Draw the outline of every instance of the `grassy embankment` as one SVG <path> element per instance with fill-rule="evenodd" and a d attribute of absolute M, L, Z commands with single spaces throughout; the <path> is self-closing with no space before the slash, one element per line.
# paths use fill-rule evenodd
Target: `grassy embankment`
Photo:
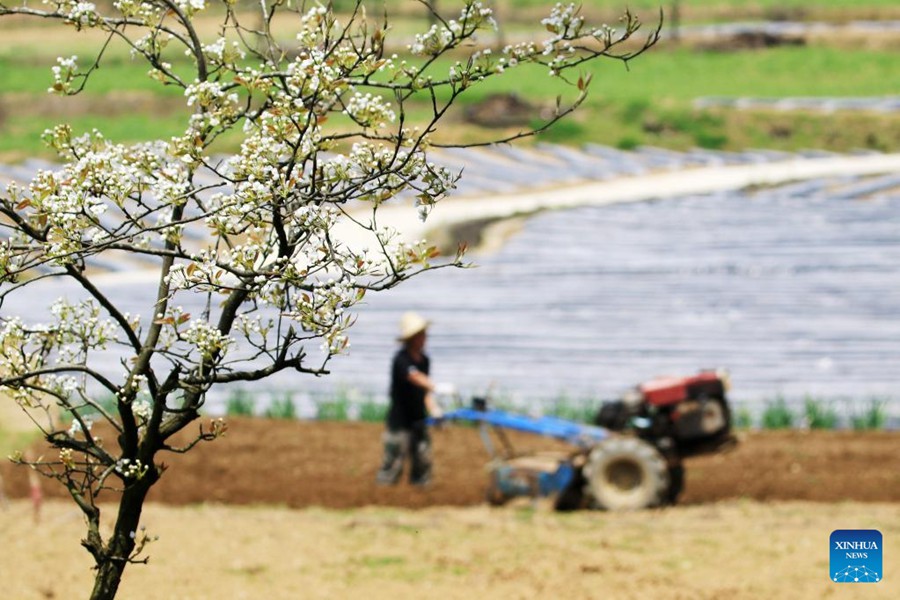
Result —
<path fill-rule="evenodd" d="M 626 70 L 619 62 L 599 61 L 588 68 L 593 77 L 592 94 L 576 115 L 541 137 L 544 141 L 572 144 L 591 142 L 627 148 L 647 144 L 677 149 L 700 147 L 736 150 L 753 147 L 784 149 L 818 148 L 841 151 L 864 147 L 888 152 L 900 148 L 900 116 L 877 113 L 810 113 L 693 108 L 698 97 L 885 96 L 898 92 L 893 78 L 898 40 L 889 36 L 867 45 L 825 38 L 810 39 L 806 45 L 742 51 L 714 51 L 665 41 Z M 46 23 L 27 28 L 20 22 L 14 36 L 0 30 L 7 42 L 0 51 L 0 160 L 13 161 L 35 156 L 49 156 L 40 139 L 41 132 L 59 122 L 69 122 L 78 133 L 98 127 L 112 140 L 127 142 L 167 137 L 181 132 L 187 111 L 178 89 L 163 88 L 147 77 L 145 65 L 130 59 L 124 48 L 113 49 L 80 97 L 59 99 L 47 96 L 46 90 L 52 80 L 49 69 L 57 55 L 90 57 L 91 38 L 69 34 L 55 39 L 52 48 L 42 42 L 49 30 Z M 515 78 L 500 78 L 472 89 L 465 102 L 478 102 L 490 94 L 517 93 L 538 107 L 551 105 L 559 93 L 572 97 L 572 89 L 550 80 L 542 69 L 521 69 Z M 462 121 L 461 110 L 450 116 L 453 127 L 446 127 L 444 141 L 467 141 L 496 137 L 497 131 L 487 132 Z M 397 21 L 397 44 L 420 23 L 401 19 Z M 683 11 L 736 4 L 735 2 L 683 2 Z M 237 136 L 224 139 L 218 150 L 231 151 L 237 147 Z M 409 111 L 413 119 L 426 117 L 425 103 Z M 586 12 L 614 2 L 587 2 Z M 866 2 L 875 11 L 889 8 L 888 3 Z M 823 10 L 841 3 L 824 1 L 812 3 Z M 436 67 L 435 75 L 446 71 L 449 62 Z M 757 2 L 763 9 L 775 3 Z"/>

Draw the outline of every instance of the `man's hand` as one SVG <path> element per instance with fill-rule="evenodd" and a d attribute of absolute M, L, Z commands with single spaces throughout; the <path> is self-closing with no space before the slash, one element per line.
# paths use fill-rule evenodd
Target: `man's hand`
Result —
<path fill-rule="evenodd" d="M 442 419 L 444 415 L 443 411 L 436 399 L 433 393 L 429 392 L 425 398 L 425 404 L 428 415 L 437 420 Z"/>

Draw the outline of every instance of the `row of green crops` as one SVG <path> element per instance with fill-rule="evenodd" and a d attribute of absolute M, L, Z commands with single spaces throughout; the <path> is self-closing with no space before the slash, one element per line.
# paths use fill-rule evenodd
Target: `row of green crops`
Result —
<path fill-rule="evenodd" d="M 306 406 L 311 402 L 301 400 L 288 392 L 274 395 L 263 405 L 258 405 L 251 394 L 244 390 L 236 390 L 225 401 L 225 411 L 227 416 L 259 416 L 275 419 L 285 419 L 310 418 L 318 420 L 380 422 L 385 418 L 387 405 L 372 398 L 357 398 L 341 391 L 331 398 L 318 400 L 311 403 L 314 410 L 301 409 L 301 405 Z"/>
<path fill-rule="evenodd" d="M 872 398 L 864 404 L 839 412 L 837 403 L 808 397 L 804 401 L 802 407 L 792 407 L 781 397 L 767 403 L 757 419 L 746 407 L 735 412 L 735 426 L 742 429 L 757 428 L 773 430 L 798 428 L 827 429 L 851 428 L 855 430 L 874 430 L 883 429 L 888 424 L 887 399 Z"/>
<path fill-rule="evenodd" d="M 754 411 L 743 405 L 733 409 L 733 425 L 739 429 L 762 429 L 771 430 L 796 428 L 874 430 L 884 429 L 888 424 L 888 399 L 874 398 L 864 402 L 832 401 L 807 397 L 801 404 L 791 403 L 780 397 L 764 403 L 762 410 Z M 384 420 L 387 408 L 386 402 L 372 397 L 358 398 L 340 390 L 334 397 L 313 401 L 314 410 L 300 414 L 298 400 L 288 392 L 275 396 L 259 407 L 248 392 L 238 389 L 228 397 L 224 406 L 227 416 L 257 416 L 279 419 L 309 418 L 318 420 L 380 422 Z M 599 399 L 574 397 L 564 394 L 537 405 L 536 413 L 591 424 L 601 403 Z M 502 396 L 491 400 L 491 407 L 513 412 L 528 413 L 533 411 Z"/>
<path fill-rule="evenodd" d="M 234 390 L 225 401 L 225 413 L 229 416 L 259 416 L 268 418 L 285 419 L 305 418 L 318 420 L 380 422 L 384 420 L 388 408 L 386 399 L 360 395 L 351 391 L 338 390 L 334 396 L 315 400 L 285 392 L 271 395 L 261 394 L 262 400 L 258 401 L 247 390 Z M 592 399 L 575 398 L 563 394 L 542 404 L 539 411 L 543 415 L 552 416 L 580 422 L 591 422 L 594 417 L 600 401 Z M 491 407 L 516 412 L 528 412 L 508 397 L 491 398 Z M 456 406 L 449 406 L 449 401 L 444 398 L 445 410 L 452 410 Z"/>
<path fill-rule="evenodd" d="M 889 421 L 891 400 L 877 397 L 854 401 L 849 399 L 829 400 L 809 396 L 800 401 L 789 402 L 782 396 L 762 403 L 762 408 L 753 409 L 744 402 L 732 407 L 733 426 L 738 429 L 834 429 L 879 430 L 898 425 Z M 224 401 L 224 411 L 227 416 L 262 417 L 276 419 L 306 419 L 336 421 L 383 422 L 387 411 L 387 399 L 358 393 L 354 390 L 339 389 L 332 395 L 313 399 L 286 391 L 260 394 L 237 388 Z M 577 397 L 564 393 L 545 401 L 534 404 L 527 404 L 500 393 L 490 399 L 491 408 L 526 414 L 540 414 L 585 423 L 592 423 L 603 401 L 592 397 Z M 99 398 L 97 402 L 108 414 L 116 414 L 116 403 L 113 396 Z M 90 420 L 99 420 L 89 409 L 81 413 Z M 446 411 L 455 408 L 449 400 L 443 399 Z M 72 416 L 64 417 L 63 421 L 70 424 Z"/>

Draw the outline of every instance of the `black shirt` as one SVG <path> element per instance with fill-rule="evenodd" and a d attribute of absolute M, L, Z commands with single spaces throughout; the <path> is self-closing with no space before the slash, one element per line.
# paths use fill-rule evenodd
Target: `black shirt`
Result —
<path fill-rule="evenodd" d="M 410 382 L 408 378 L 410 374 L 416 370 L 428 376 L 430 363 L 428 356 L 423 354 L 419 362 L 415 361 L 404 347 L 394 355 L 391 373 L 391 384 L 390 393 L 391 403 L 387 416 L 387 427 L 392 430 L 411 429 L 417 424 L 421 424 L 427 416 L 425 404 L 426 390 Z"/>

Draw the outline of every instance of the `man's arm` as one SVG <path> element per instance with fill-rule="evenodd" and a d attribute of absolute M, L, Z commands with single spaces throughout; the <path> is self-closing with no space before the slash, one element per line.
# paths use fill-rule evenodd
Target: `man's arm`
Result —
<path fill-rule="evenodd" d="M 417 369 L 411 369 L 407 377 L 408 381 L 414 385 L 423 389 L 426 391 L 425 400 L 425 407 L 430 417 L 437 418 L 442 418 L 443 412 L 436 400 L 434 396 L 434 392 L 435 386 L 429 376 Z"/>
<path fill-rule="evenodd" d="M 431 380 L 430 377 L 421 371 L 413 367 L 408 371 L 407 380 L 411 383 L 423 389 L 428 393 L 432 393 L 434 390 L 434 384 Z"/>

